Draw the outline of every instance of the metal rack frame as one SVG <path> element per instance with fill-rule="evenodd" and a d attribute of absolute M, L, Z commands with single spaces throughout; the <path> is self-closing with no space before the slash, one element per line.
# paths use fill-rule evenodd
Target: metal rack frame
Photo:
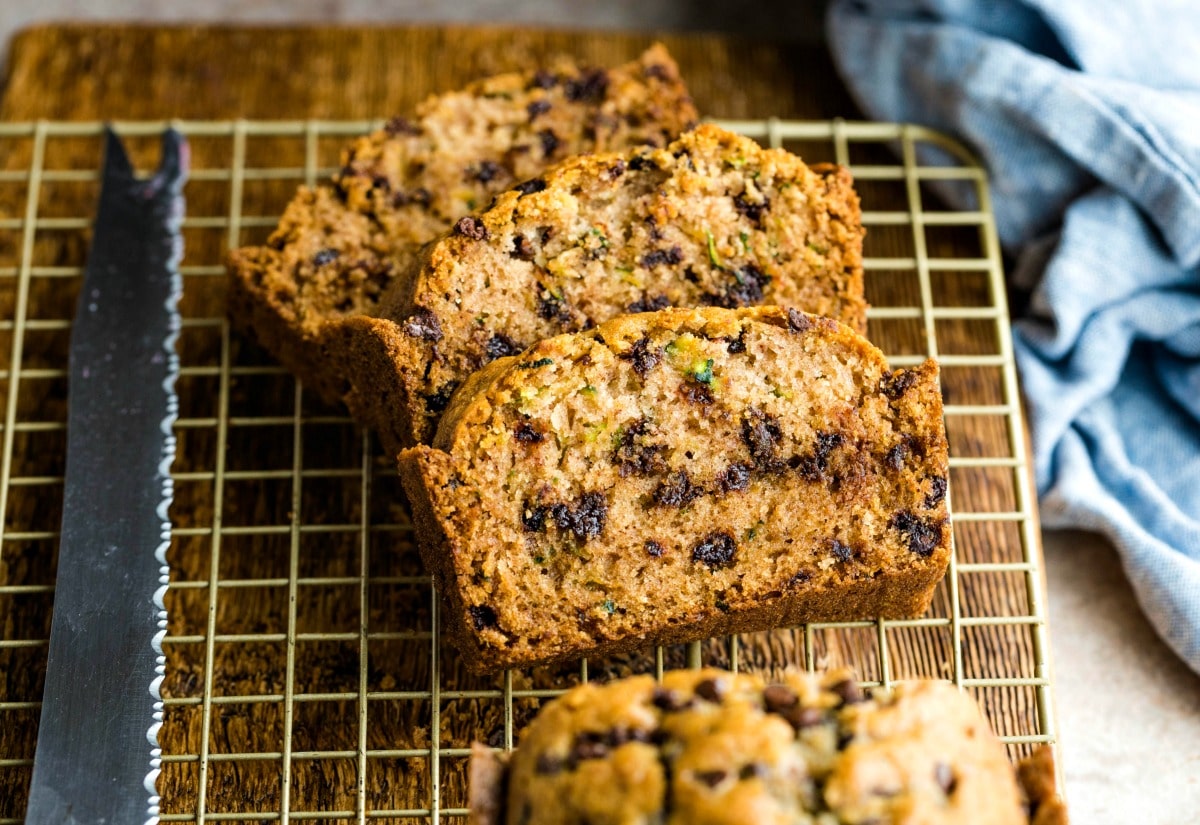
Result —
<path fill-rule="evenodd" d="M 180 377 L 207 376 L 218 379 L 216 416 L 179 418 L 176 431 L 211 429 L 222 446 L 234 427 L 291 426 L 293 451 L 291 469 L 237 470 L 227 468 L 227 449 L 220 448 L 211 470 L 175 473 L 176 482 L 211 484 L 213 511 L 210 525 L 176 528 L 174 538 L 208 540 L 210 556 L 207 580 L 171 580 L 171 588 L 206 591 L 209 617 L 204 634 L 166 636 L 164 647 L 197 649 L 206 674 L 202 696 L 164 699 L 165 707 L 201 706 L 204 724 L 197 753 L 161 753 L 161 764 L 198 763 L 198 797 L 192 812 L 162 814 L 161 821 L 372 820 L 379 818 L 426 818 L 432 822 L 465 814 L 464 808 L 443 805 L 440 760 L 465 757 L 468 749 L 443 746 L 439 738 L 441 702 L 450 699 L 492 699 L 504 703 L 503 748 L 514 744 L 514 701 L 555 695 L 557 690 L 519 690 L 510 671 L 495 690 L 455 691 L 443 689 L 440 677 L 438 599 L 427 576 L 373 578 L 370 573 L 371 535 L 406 529 L 403 525 L 371 522 L 369 500 L 377 472 L 370 438 L 362 435 L 359 454 L 340 468 L 316 469 L 305 466 L 303 429 L 311 424 L 349 424 L 340 415 L 305 416 L 300 383 L 295 384 L 292 415 L 242 419 L 230 414 L 230 379 L 282 375 L 280 367 L 234 364 L 229 325 L 225 317 L 184 317 L 184 330 L 206 329 L 220 338 L 219 358 L 211 363 L 183 363 Z M 995 416 L 1003 419 L 1010 450 L 1004 455 L 951 455 L 951 469 L 991 468 L 1010 473 L 1015 507 L 993 511 L 954 510 L 954 523 L 1014 522 L 1020 531 L 1019 560 L 965 562 L 956 547 L 947 577 L 949 615 L 907 620 L 808 625 L 803 628 L 803 659 L 790 664 L 812 670 L 820 664 L 817 635 L 828 629 L 856 628 L 874 632 L 878 660 L 868 669 L 879 677 L 863 684 L 889 684 L 894 678 L 887 631 L 899 628 L 949 628 L 952 656 L 946 676 L 962 688 L 1028 687 L 1036 694 L 1036 725 L 1001 737 L 1012 746 L 1056 742 L 1040 551 L 999 250 L 984 172 L 962 147 L 934 132 L 910 125 L 833 122 L 788 122 L 773 120 L 718 123 L 776 147 L 800 140 L 830 142 L 836 162 L 849 166 L 858 182 L 889 181 L 905 187 L 905 209 L 877 209 L 864 197 L 866 227 L 911 227 L 912 256 L 865 258 L 868 282 L 873 271 L 915 271 L 921 300 L 914 305 L 872 307 L 870 321 L 912 321 L 920 324 L 924 350 L 888 356 L 893 367 L 919 363 L 928 353 L 946 367 L 993 367 L 1001 371 L 1000 404 L 946 404 L 945 416 Z M 29 332 L 70 330 L 70 319 L 30 318 L 30 284 L 37 279 L 78 279 L 83 267 L 36 264 L 33 250 L 40 231 L 87 231 L 89 216 L 47 217 L 39 215 L 40 189 L 53 182 L 95 183 L 95 169 L 46 167 L 47 145 L 56 140 L 99 136 L 101 123 L 0 123 L 0 147 L 16 139 L 30 144 L 29 166 L 0 170 L 0 185 L 21 184 L 27 191 L 22 214 L 0 217 L 0 230 L 19 238 L 14 264 L 0 267 L 0 280 L 13 288 L 11 316 L 0 319 L 0 334 L 11 333 L 11 347 L 0 378 L 7 386 L 0 453 L 0 558 L 13 541 L 45 541 L 52 549 L 57 529 L 9 530 L 8 507 L 20 496 L 61 495 L 61 476 L 13 474 L 16 435 L 65 429 L 63 421 L 25 419 L 18 403 L 22 382 L 65 377 L 67 367 L 26 366 L 24 342 Z M 248 181 L 281 180 L 313 184 L 336 171 L 320 164 L 322 138 L 355 136 L 379 125 L 373 122 L 172 122 L 187 137 L 228 140 L 229 164 L 192 170 L 190 185 L 208 180 L 229 185 L 227 215 L 186 218 L 183 227 L 224 230 L 229 249 L 241 244 L 244 229 L 274 226 L 277 216 L 243 214 L 243 190 Z M 216 644 L 250 642 L 282 642 L 287 648 L 287 673 L 283 693 L 214 696 L 212 670 Z M 278 760 L 281 786 L 278 811 L 210 812 L 206 806 L 212 765 L 247 760 Z M 282 748 L 276 753 L 210 754 L 210 727 L 214 706 L 261 702 L 282 703 Z M 296 762 L 353 759 L 359 777 L 353 810 L 291 811 L 290 783 Z M 994 677 L 972 673 L 963 661 L 963 630 L 999 625 L 1027 626 L 1032 644 L 1032 670 Z M 358 645 L 358 690 L 304 695 L 295 690 L 296 644 L 311 641 L 337 641 Z M 217 599 L 223 591 L 252 587 L 287 588 L 287 632 L 272 634 L 221 634 L 217 626 Z M 303 702 L 356 702 L 358 746 L 350 750 L 302 751 L 291 748 L 294 712 Z M 269 477 L 292 484 L 292 514 L 288 524 L 225 525 L 222 507 L 226 482 Z M 427 643 L 431 677 L 427 691 L 368 690 L 369 644 L 399 638 Z M 428 700 L 432 738 L 427 749 L 368 749 L 368 709 L 372 702 Z M 262 579 L 224 579 L 221 575 L 222 538 L 253 533 L 286 535 L 290 544 L 288 576 Z M 430 782 L 424 804 L 409 808 L 371 808 L 365 781 L 371 759 L 428 758 Z M 356 589 L 360 620 L 357 632 L 298 632 L 297 606 L 301 587 L 338 586 Z M 369 590 L 378 583 L 427 588 L 430 629 L 381 632 L 369 627 Z M 306 481 L 334 477 L 360 479 L 360 519 L 342 524 L 307 524 L 301 511 L 301 491 Z M 1022 615 L 963 615 L 960 590 L 965 578 L 982 572 L 1020 575 L 1028 608 Z M 301 577 L 300 537 L 314 533 L 346 533 L 358 536 L 359 574 L 347 577 Z M 976 354 L 939 353 L 938 322 L 984 321 L 995 325 L 995 352 Z M 977 273 L 987 279 L 990 302 L 987 306 L 940 306 L 933 276 L 945 271 Z M 982 255 L 966 258 L 941 258 L 928 255 L 926 234 L 929 227 L 978 227 Z M 289 138 L 304 142 L 304 166 L 247 166 L 247 144 L 256 137 Z M 953 182 L 973 188 L 979 208 L 967 211 L 926 210 L 922 188 L 932 182 Z M 899 150 L 900 163 L 855 164 L 855 145 L 885 144 Z M 52 582 L 12 583 L 0 577 L 0 599 L 53 594 Z M 180 269 L 186 280 L 225 277 L 220 261 L 185 259 Z M 0 729 L 10 714 L 38 711 L 40 697 L 0 695 Z M 114 123 L 123 136 L 155 136 L 167 123 Z M 46 647 L 45 638 L 0 638 L 0 656 L 19 649 Z M 0 753 L 0 771 L 29 768 L 32 756 Z M 728 666 L 741 667 L 738 637 L 725 640 Z M 698 643 L 687 648 L 688 665 L 702 665 L 704 648 Z M 666 657 L 659 647 L 653 667 L 661 675 Z M 20 823 L 21 816 L 0 816 L 0 825 Z M 579 677 L 588 679 L 588 662 L 581 662 Z"/>

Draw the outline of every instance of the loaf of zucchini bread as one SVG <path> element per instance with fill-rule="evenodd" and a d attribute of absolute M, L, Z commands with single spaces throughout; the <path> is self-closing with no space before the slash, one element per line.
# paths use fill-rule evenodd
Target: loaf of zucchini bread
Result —
<path fill-rule="evenodd" d="M 663 148 L 577 157 L 500 194 L 489 209 L 458 221 L 451 232 L 426 249 L 416 277 L 395 283 L 380 305 L 378 318 L 360 318 L 342 328 L 347 340 L 336 349 L 349 355 L 341 371 L 350 384 L 346 400 L 355 417 L 382 434 L 386 450 L 428 442 L 453 391 L 472 373 L 496 358 L 518 353 L 541 339 L 564 332 L 582 330 L 620 315 L 668 307 L 786 305 L 837 319 L 862 332 L 866 328 L 861 251 L 863 237 L 858 200 L 846 169 L 827 165 L 811 168 L 785 150 L 764 150 L 750 139 L 704 124 Z"/>
<path fill-rule="evenodd" d="M 913 681 L 865 693 L 847 671 L 787 674 L 771 685 L 752 674 L 708 669 L 666 672 L 659 684 L 649 675 L 578 686 L 546 705 L 521 735 L 516 751 L 499 755 L 477 744 L 472 750 L 469 809 L 470 825 L 828 825 L 1031 825 L 1066 825 L 1065 809 L 1056 794 L 1048 749 L 1015 770 L 972 699 L 947 682 Z"/>
<path fill-rule="evenodd" d="M 947 448 L 935 362 L 892 372 L 877 349 L 844 324 L 791 309 L 764 307 L 748 309 L 672 309 L 620 317 L 591 330 L 547 339 L 516 356 L 500 358 L 470 377 L 451 401 L 432 445 L 406 449 L 399 460 L 422 555 L 445 601 L 444 630 L 470 666 L 485 671 L 805 622 L 918 616 L 926 610 L 948 563 Z"/>
<path fill-rule="evenodd" d="M 345 386 L 335 359 L 327 354 L 327 333 L 345 319 L 374 313 L 383 294 L 413 269 L 419 247 L 447 230 L 463 215 L 486 205 L 493 194 L 534 177 L 555 162 L 580 153 L 664 145 L 695 122 L 698 116 L 671 56 L 657 44 L 633 62 L 610 70 L 582 67 L 566 59 L 536 71 L 499 75 L 424 101 L 411 118 L 394 118 L 383 128 L 349 145 L 343 154 L 343 168 L 330 185 L 301 188 L 265 245 L 238 249 L 229 255 L 231 319 L 328 402 L 339 402 Z"/>

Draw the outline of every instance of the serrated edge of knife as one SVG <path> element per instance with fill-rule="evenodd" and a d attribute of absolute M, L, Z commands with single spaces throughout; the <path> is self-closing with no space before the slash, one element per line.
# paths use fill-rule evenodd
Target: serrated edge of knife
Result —
<path fill-rule="evenodd" d="M 183 326 L 178 306 L 183 294 L 183 281 L 180 266 L 183 256 L 182 224 L 185 208 L 183 189 L 187 181 L 189 152 L 186 139 L 172 128 L 163 137 L 164 166 L 169 143 L 173 141 L 178 153 L 175 160 L 179 165 L 172 183 L 171 210 L 167 225 L 173 239 L 172 252 L 166 265 L 172 287 L 167 299 L 168 333 L 162 344 L 168 363 L 163 385 L 167 398 L 166 413 L 160 425 L 164 438 L 163 452 L 158 471 L 162 487 L 157 513 L 161 521 L 160 541 L 154 553 L 159 565 L 159 585 L 152 599 L 157 611 L 157 630 L 150 642 L 155 654 L 155 677 L 148 688 L 153 701 L 152 723 L 147 731 L 147 739 L 151 747 L 149 769 L 143 783 L 148 795 L 147 825 L 158 825 L 161 813 L 161 799 L 157 787 L 162 765 L 162 751 L 159 736 L 164 720 L 165 706 L 161 690 L 166 674 L 166 659 L 163 642 L 168 630 L 168 616 L 165 599 L 169 587 L 170 569 L 167 559 L 172 533 L 170 511 L 174 497 L 174 486 L 171 469 L 176 457 L 177 439 L 173 430 L 180 410 L 176 384 L 180 374 L 181 363 L 176 347 Z"/>

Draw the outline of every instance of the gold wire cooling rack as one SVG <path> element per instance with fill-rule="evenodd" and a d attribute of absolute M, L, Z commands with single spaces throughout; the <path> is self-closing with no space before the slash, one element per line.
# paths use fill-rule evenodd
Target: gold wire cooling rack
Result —
<path fill-rule="evenodd" d="M 223 251 L 264 240 L 297 185 L 330 177 L 345 139 L 379 125 L 366 122 L 175 122 L 192 144 L 193 169 L 186 193 L 183 325 L 171 573 L 160 787 L 162 821 L 439 821 L 464 817 L 466 759 L 472 739 L 508 749 L 540 703 L 578 681 L 706 663 L 761 672 L 851 664 L 869 686 L 917 676 L 948 679 L 974 695 L 1015 758 L 1056 738 L 1040 553 L 999 253 L 984 172 L 961 147 L 931 131 L 906 125 L 765 120 L 722 124 L 761 141 L 852 168 L 863 203 L 870 334 L 895 367 L 940 359 L 949 440 L 955 553 L 928 616 L 914 620 L 813 624 L 559 667 L 475 678 L 439 637 L 438 600 L 415 555 L 392 466 L 340 411 L 319 407 L 289 375 L 230 329 L 223 312 Z M 3 430 L 0 490 L 0 825 L 22 822 L 40 708 L 62 492 L 68 338 L 98 184 L 100 123 L 0 124 L 0 359 Z M 117 123 L 140 167 L 151 169 L 160 123 Z M 975 204 L 968 211 L 948 211 L 936 189 L 957 185 Z"/>

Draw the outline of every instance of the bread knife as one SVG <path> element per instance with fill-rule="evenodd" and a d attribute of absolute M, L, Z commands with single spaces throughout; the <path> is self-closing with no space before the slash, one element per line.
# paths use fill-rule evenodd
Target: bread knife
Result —
<path fill-rule="evenodd" d="M 165 663 L 161 643 L 166 631 L 167 548 L 171 537 L 168 511 L 173 495 L 170 468 L 175 450 L 173 427 L 178 408 L 175 383 L 180 368 L 174 346 L 180 329 L 182 191 L 188 163 L 188 147 L 178 131 L 164 132 L 160 165 L 153 177 L 137 178 L 118 135 L 106 128 L 101 190 L 90 250 L 71 334 L 68 395 L 67 448 L 62 524 L 45 685 L 26 820 L 28 825 L 157 822 L 156 779 L 161 759 L 156 735 L 162 720 L 161 685 Z"/>

